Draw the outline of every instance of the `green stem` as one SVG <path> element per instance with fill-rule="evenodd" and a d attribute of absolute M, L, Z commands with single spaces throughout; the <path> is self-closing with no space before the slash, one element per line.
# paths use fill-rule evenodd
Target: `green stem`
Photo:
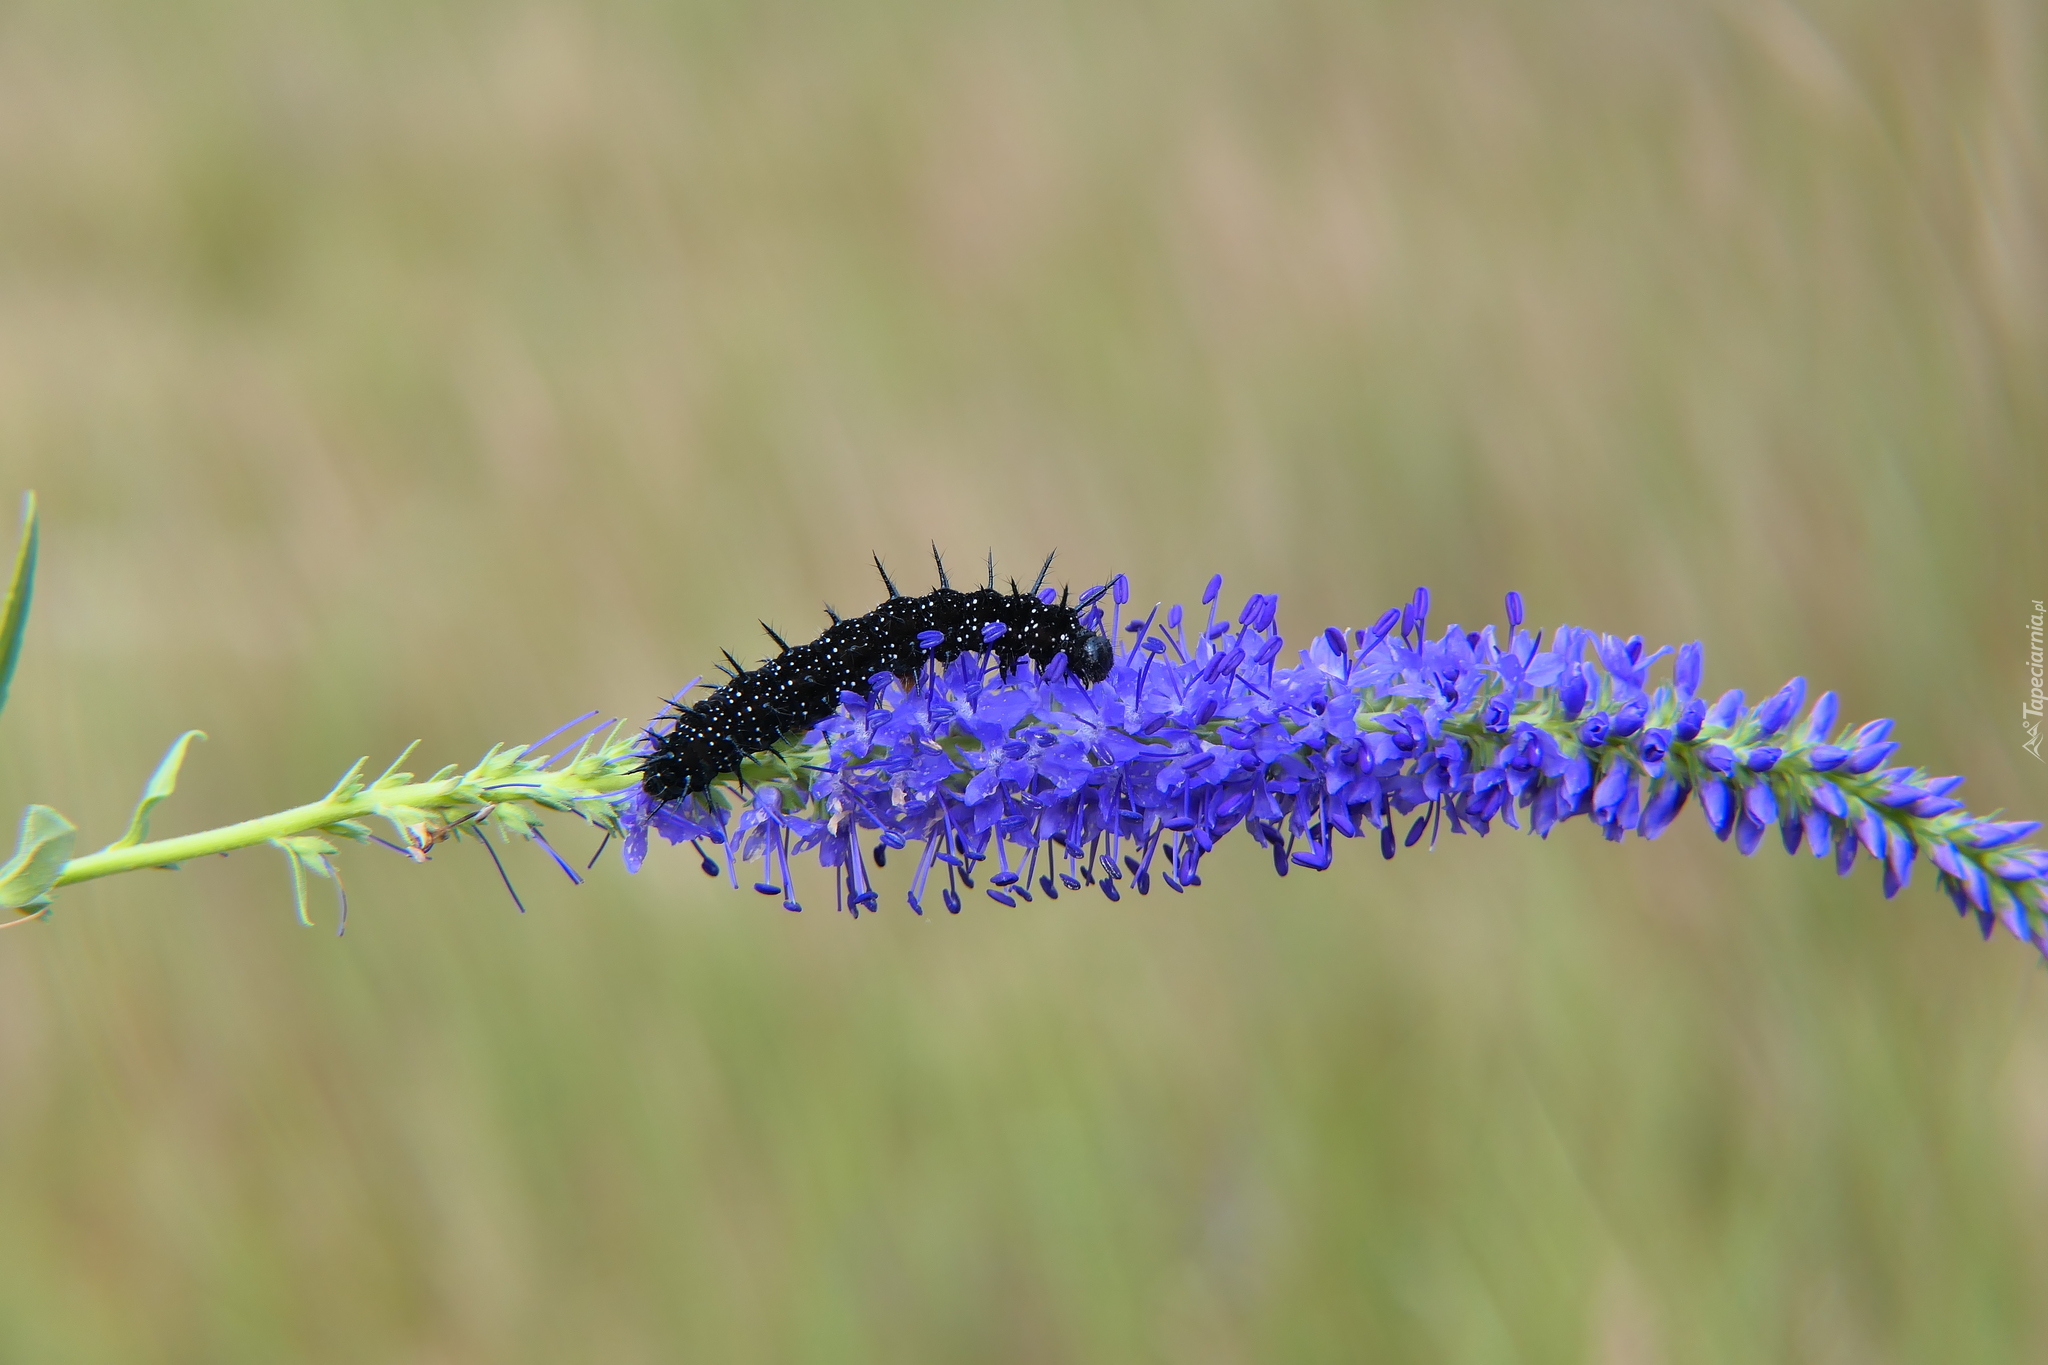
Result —
<path fill-rule="evenodd" d="M 375 814 L 381 807 L 396 805 L 429 807 L 443 802 L 462 785 L 460 778 L 383 790 L 351 800 L 324 800 L 210 830 L 118 848 L 112 847 L 66 862 L 54 885 L 58 887 L 134 870 L 173 865 L 195 858 L 265 844 L 274 839 L 315 831 Z"/>
<path fill-rule="evenodd" d="M 374 817 L 391 822 L 401 841 L 424 848 L 480 810 L 499 816 L 511 833 L 530 832 L 537 823 L 524 807 L 582 814 L 615 829 L 615 817 L 601 799 L 631 785 L 637 779 L 638 759 L 631 752 L 632 739 L 620 740 L 615 733 L 593 753 L 581 749 L 564 767 L 546 768 L 544 759 L 526 757 L 527 750 L 496 748 L 466 774 L 447 769 L 424 781 L 411 781 L 408 773 L 389 772 L 366 786 L 357 779 L 360 763 L 322 800 L 203 832 L 133 844 L 118 843 L 64 863 L 49 889 L 134 870 L 174 866 L 191 859 L 315 834 L 360 840 L 370 836 L 360 821 Z"/>

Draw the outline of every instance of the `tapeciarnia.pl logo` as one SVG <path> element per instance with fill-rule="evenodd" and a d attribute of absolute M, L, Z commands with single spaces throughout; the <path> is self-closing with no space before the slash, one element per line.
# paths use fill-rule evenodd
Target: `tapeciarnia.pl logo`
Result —
<path fill-rule="evenodd" d="M 2023 747 L 2038 760 L 2042 760 L 2042 720 L 2044 709 L 2044 617 L 2048 617 L 2048 610 L 2040 599 L 2032 602 L 2033 612 L 2030 618 L 2030 651 L 2029 656 L 2030 690 L 2023 708 L 2023 724 L 2028 737 Z"/>

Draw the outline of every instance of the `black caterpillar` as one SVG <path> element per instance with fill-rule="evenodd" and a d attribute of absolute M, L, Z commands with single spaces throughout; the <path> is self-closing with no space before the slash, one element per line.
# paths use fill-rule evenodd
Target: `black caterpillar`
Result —
<path fill-rule="evenodd" d="M 901 596 L 877 557 L 876 565 L 890 596 L 870 613 L 846 620 L 826 607 L 833 624 L 813 642 L 792 646 L 763 622 L 782 653 L 747 672 L 726 652 L 730 680 L 694 706 L 678 705 L 647 732 L 655 747 L 642 768 L 642 791 L 659 803 L 706 790 L 721 777 L 735 773 L 744 759 L 818 723 L 838 709 L 843 690 L 868 695 L 876 675 L 913 676 L 929 658 L 946 664 L 969 650 L 993 653 L 1006 673 L 1027 657 L 1044 670 L 1063 654 L 1067 673 L 1085 683 L 1101 682 L 1111 670 L 1115 650 L 1106 636 L 1082 626 L 1082 615 L 1108 588 L 1094 588 L 1070 606 L 1064 589 L 1057 604 L 1038 596 L 1053 558 L 1049 554 L 1031 590 L 1023 592 L 1012 579 L 1008 594 L 996 590 L 992 555 L 987 587 L 963 593 L 953 588 L 934 547 L 941 586 L 920 598 Z"/>

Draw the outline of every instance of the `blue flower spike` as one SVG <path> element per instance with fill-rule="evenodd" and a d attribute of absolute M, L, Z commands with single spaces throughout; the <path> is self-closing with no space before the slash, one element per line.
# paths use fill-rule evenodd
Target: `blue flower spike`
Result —
<path fill-rule="evenodd" d="M 906 899 L 921 914 L 935 877 L 948 912 L 990 863 L 988 896 L 1002 906 L 1093 886 L 1107 898 L 1201 886 L 1203 860 L 1237 828 L 1270 853 L 1277 873 L 1330 867 L 1338 839 L 1372 838 L 1386 859 L 1444 832 L 1485 835 L 1498 823 L 1546 837 L 1557 824 L 1583 815 L 1611 840 L 1659 837 L 1694 798 L 1715 836 L 1753 854 L 1774 827 L 1788 852 L 1805 847 L 1846 875 L 1863 855 L 1877 862 L 1888 898 L 1907 885 L 1924 856 L 1941 891 L 1989 937 L 1995 926 L 2048 953 L 2048 851 L 2021 845 L 2040 825 L 1971 815 L 1953 795 L 1964 779 L 1886 764 L 1897 749 L 1889 721 L 1843 726 L 1833 691 L 1806 705 L 1808 681 L 1797 676 L 1752 707 L 1741 689 L 1705 700 L 1703 647 L 1661 648 L 1568 625 L 1530 634 L 1520 593 L 1506 595 L 1507 632 L 1447 626 L 1432 640 L 1427 588 L 1365 629 L 1323 629 L 1285 666 L 1275 596 L 1254 593 L 1234 617 L 1219 608 L 1220 575 L 1201 593 L 1202 627 L 1181 607 L 1122 623 L 1131 588 L 1122 574 L 1111 582 L 1111 636 L 1132 635 L 1105 681 L 1084 686 L 1056 666 L 1038 672 L 1027 658 L 1005 676 L 990 655 L 967 653 L 908 678 L 879 680 L 872 699 L 845 692 L 841 709 L 801 738 L 746 763 L 732 786 L 657 805 L 636 787 L 615 797 L 629 869 L 642 865 L 650 832 L 670 842 L 725 845 L 728 863 L 760 860 L 781 878 L 759 886 L 796 910 L 789 856 L 810 853 L 838 884 L 837 905 L 855 914 L 879 906 L 866 858 L 917 846 Z M 1670 655 L 1669 683 L 1651 674 Z"/>

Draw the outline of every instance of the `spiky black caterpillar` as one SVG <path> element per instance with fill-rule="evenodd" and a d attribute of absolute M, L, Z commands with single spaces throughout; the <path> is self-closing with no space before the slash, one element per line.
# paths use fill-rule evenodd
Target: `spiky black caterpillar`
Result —
<path fill-rule="evenodd" d="M 792 646 L 762 623 L 783 652 L 749 672 L 726 654 L 732 678 L 695 706 L 678 706 L 648 731 L 655 747 L 642 768 L 642 789 L 660 803 L 705 790 L 723 776 L 735 773 L 744 759 L 819 723 L 838 709 L 842 691 L 869 695 L 876 675 L 911 677 L 931 658 L 946 664 L 969 650 L 993 653 L 1006 673 L 1027 657 L 1044 670 L 1063 655 L 1065 671 L 1084 683 L 1098 682 L 1108 676 L 1115 654 L 1110 640 L 1082 624 L 1084 613 L 1107 589 L 1095 588 L 1070 606 L 1064 589 L 1056 603 L 1039 594 L 1053 557 L 1048 556 L 1031 590 L 1023 592 L 1012 580 L 1008 594 L 996 590 L 992 557 L 986 588 L 965 592 L 951 588 L 942 560 L 938 566 L 941 587 L 919 598 L 903 597 L 876 560 L 890 597 L 864 616 L 842 619 L 828 607 L 833 624 L 813 642 Z"/>

